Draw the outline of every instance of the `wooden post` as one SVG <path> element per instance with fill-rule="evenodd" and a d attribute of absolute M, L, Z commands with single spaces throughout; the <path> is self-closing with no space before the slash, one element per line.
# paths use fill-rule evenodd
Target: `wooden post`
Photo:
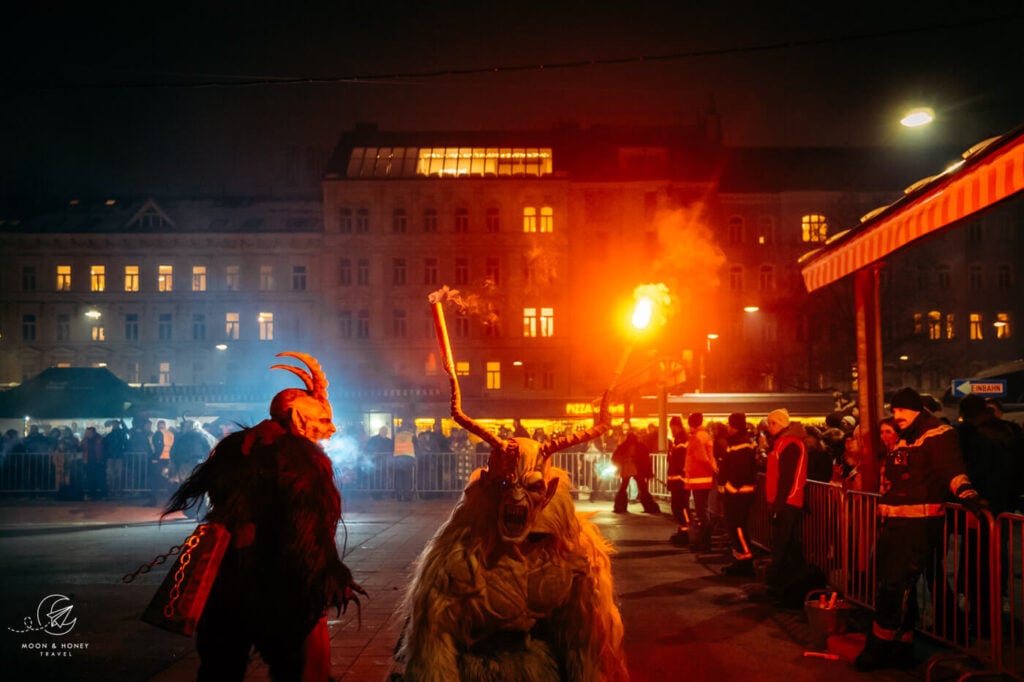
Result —
<path fill-rule="evenodd" d="M 882 362 L 880 323 L 879 264 L 873 264 L 854 272 L 856 323 L 858 380 L 858 400 L 859 422 L 863 439 L 864 451 L 860 469 L 866 491 L 878 491 L 878 457 L 881 450 L 878 432 L 878 423 L 882 417 L 883 397 Z"/>

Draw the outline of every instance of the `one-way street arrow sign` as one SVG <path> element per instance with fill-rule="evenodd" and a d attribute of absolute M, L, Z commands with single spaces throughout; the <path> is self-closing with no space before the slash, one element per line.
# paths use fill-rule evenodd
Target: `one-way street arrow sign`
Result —
<path fill-rule="evenodd" d="M 973 394 L 975 395 L 999 397 L 1006 395 L 1007 381 L 1003 379 L 961 379 L 952 381 L 952 394 L 956 397 L 961 397 Z"/>

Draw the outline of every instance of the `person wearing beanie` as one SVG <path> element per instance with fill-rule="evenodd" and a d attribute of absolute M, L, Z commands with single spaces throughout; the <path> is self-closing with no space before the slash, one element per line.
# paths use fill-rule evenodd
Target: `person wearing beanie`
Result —
<path fill-rule="evenodd" d="M 710 495 L 718 469 L 713 450 L 713 439 L 703 424 L 703 413 L 695 412 L 687 416 L 690 429 L 684 468 L 684 488 L 693 495 L 694 507 L 694 514 L 690 528 L 691 540 L 691 549 L 696 552 L 705 552 L 711 550 L 711 522 L 709 510 Z"/>
<path fill-rule="evenodd" d="M 807 478 L 807 464 L 806 433 L 800 423 L 792 421 L 788 412 L 784 407 L 770 411 L 766 420 L 770 449 L 766 465 L 765 495 L 773 528 L 771 544 L 771 562 L 766 573 L 767 592 L 756 595 L 757 599 L 782 599 L 788 585 L 799 576 L 805 565 L 802 542 L 802 524 L 804 512 L 804 489 Z"/>
<path fill-rule="evenodd" d="M 893 449 L 886 455 L 885 472 L 890 486 L 879 500 L 878 512 L 884 519 L 875 547 L 877 577 L 874 619 L 863 650 L 855 659 L 854 668 L 863 672 L 884 668 L 907 668 L 913 665 L 912 641 L 917 612 L 915 587 L 920 576 L 932 562 L 937 550 L 942 547 L 946 512 L 944 503 L 951 492 L 959 503 L 981 519 L 983 527 L 987 526 L 984 509 L 988 505 L 978 494 L 968 477 L 956 431 L 926 410 L 920 394 L 910 388 L 902 388 L 893 395 L 890 404 L 899 437 Z"/>
<path fill-rule="evenodd" d="M 687 545 L 689 541 L 689 529 L 690 519 L 689 515 L 690 491 L 685 489 L 684 480 L 686 452 L 688 437 L 680 416 L 676 415 L 672 417 L 669 424 L 671 432 L 667 455 L 668 464 L 667 475 L 667 484 L 670 494 L 670 504 L 671 512 L 677 524 L 677 530 L 670 538 L 670 542 L 674 545 L 680 546 Z"/>
<path fill-rule="evenodd" d="M 719 481 L 724 490 L 724 513 L 732 550 L 733 563 L 722 570 L 723 575 L 752 577 L 754 573 L 752 548 L 749 542 L 748 522 L 755 497 L 755 487 L 757 476 L 757 447 L 747 426 L 745 413 L 731 413 L 728 418 L 725 454 L 722 459 Z"/>

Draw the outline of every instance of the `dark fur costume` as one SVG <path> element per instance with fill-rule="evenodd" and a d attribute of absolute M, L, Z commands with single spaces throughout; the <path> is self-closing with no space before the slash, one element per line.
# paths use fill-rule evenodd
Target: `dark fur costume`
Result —
<path fill-rule="evenodd" d="M 253 428 L 227 436 L 180 487 L 167 506 L 165 514 L 195 505 L 206 493 L 212 506 L 206 520 L 224 524 L 232 534 L 232 545 L 227 552 L 197 630 L 197 645 L 202 661 L 200 679 L 243 679 L 250 647 L 255 645 L 269 665 L 274 679 L 291 679 L 302 671 L 302 642 L 330 606 L 343 607 L 358 587 L 337 553 L 335 534 L 341 516 L 340 496 L 333 482 L 331 462 L 320 447 L 309 440 L 291 434 L 270 419 Z"/>

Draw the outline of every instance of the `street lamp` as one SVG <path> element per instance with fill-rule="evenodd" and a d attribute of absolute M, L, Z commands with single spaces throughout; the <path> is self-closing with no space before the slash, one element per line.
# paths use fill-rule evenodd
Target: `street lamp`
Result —
<path fill-rule="evenodd" d="M 929 124 L 933 122 L 935 117 L 933 108 L 928 107 L 921 107 L 910 110 L 900 121 L 901 125 L 910 128 L 918 128 Z"/>

